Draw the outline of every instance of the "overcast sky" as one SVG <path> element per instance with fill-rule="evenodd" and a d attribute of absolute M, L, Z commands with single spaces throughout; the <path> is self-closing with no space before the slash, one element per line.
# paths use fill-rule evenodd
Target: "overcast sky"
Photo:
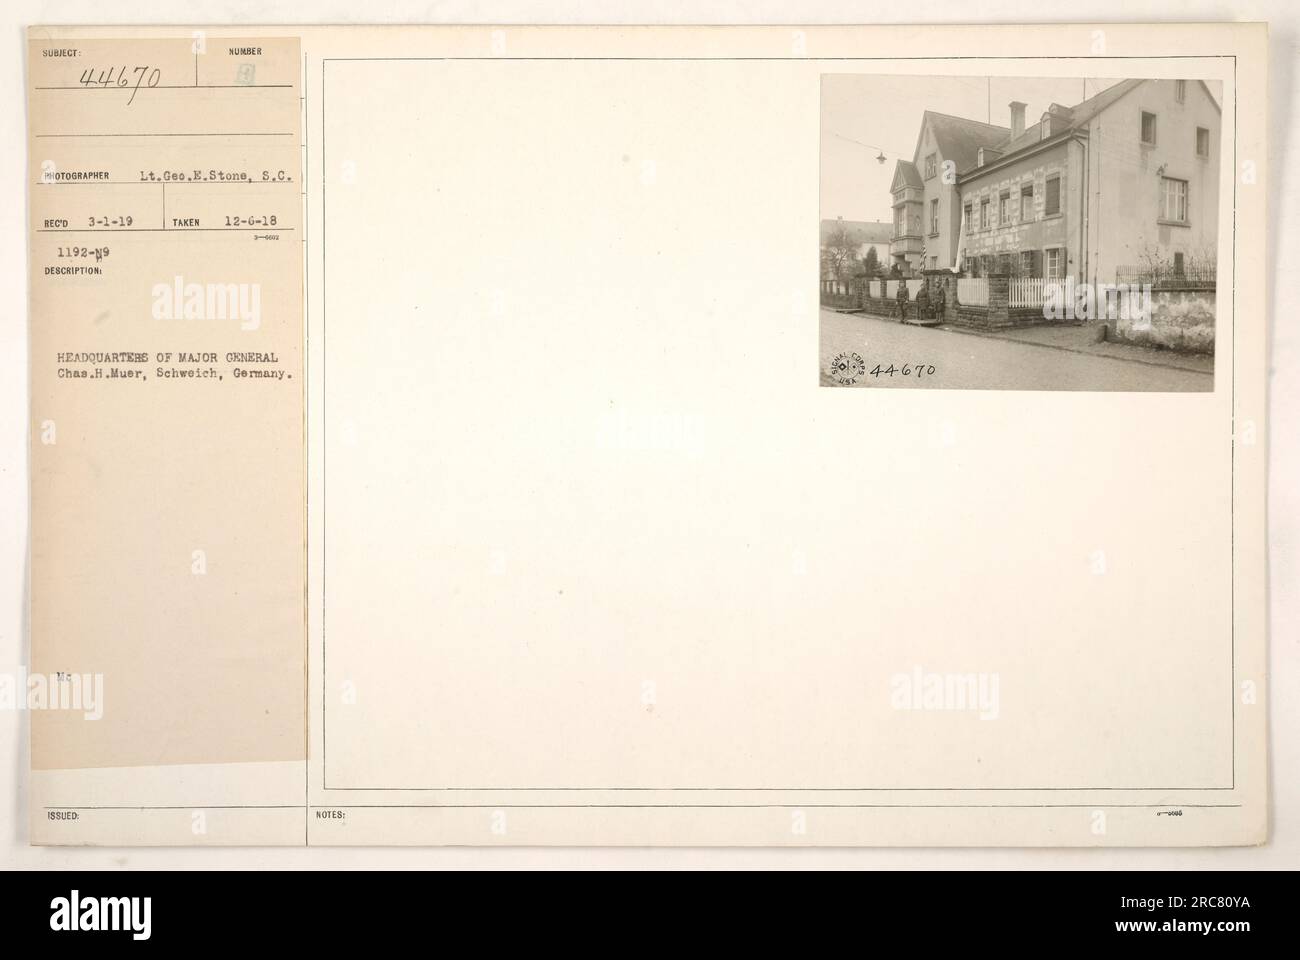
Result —
<path fill-rule="evenodd" d="M 835 74 L 822 77 L 821 176 L 821 219 L 892 221 L 890 186 L 897 158 L 912 160 L 923 112 L 927 109 L 1009 127 L 1009 103 L 1015 99 L 1027 103 L 1026 123 L 1036 122 L 1053 101 L 1070 107 L 1116 83 L 1119 79 L 1061 79 L 960 77 L 870 76 Z M 882 165 L 875 159 L 882 150 L 887 159 Z"/>

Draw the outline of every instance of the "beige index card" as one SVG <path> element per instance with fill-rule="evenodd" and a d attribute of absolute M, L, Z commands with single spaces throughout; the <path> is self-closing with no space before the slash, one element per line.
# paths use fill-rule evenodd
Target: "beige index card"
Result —
<path fill-rule="evenodd" d="M 299 43 L 293 38 L 210 39 L 201 31 L 170 39 L 49 38 L 34 30 L 29 38 L 33 577 L 32 586 L 33 678 L 49 679 L 49 695 L 88 699 L 88 709 L 32 711 L 32 764 L 38 785 L 68 770 L 213 768 L 201 803 L 225 805 L 234 795 L 229 771 L 302 763 L 304 756 L 302 205 Z M 45 842 L 84 842 L 87 817 L 111 831 L 123 813 L 67 810 L 133 802 L 100 789 L 90 772 L 72 790 L 34 793 L 33 836 Z M 193 840 L 188 821 L 171 843 Z M 164 790 L 143 802 L 172 805 Z M 260 797 L 285 802 L 283 789 Z"/>

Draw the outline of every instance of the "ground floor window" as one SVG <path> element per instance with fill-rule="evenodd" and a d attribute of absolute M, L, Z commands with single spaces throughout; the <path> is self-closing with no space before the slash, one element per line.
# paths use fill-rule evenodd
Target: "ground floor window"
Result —
<path fill-rule="evenodd" d="M 1064 252 L 1062 248 L 1051 248 L 1044 251 L 1044 257 L 1045 275 L 1047 278 L 1058 279 L 1063 277 L 1064 257 Z"/>

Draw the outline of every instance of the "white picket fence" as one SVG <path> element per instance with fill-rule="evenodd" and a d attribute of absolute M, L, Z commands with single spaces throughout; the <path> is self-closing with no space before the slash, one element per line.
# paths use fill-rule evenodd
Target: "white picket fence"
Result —
<path fill-rule="evenodd" d="M 958 278 L 957 283 L 957 296 L 959 304 L 971 306 L 988 306 L 988 278 Z"/>
<path fill-rule="evenodd" d="M 1009 307 L 1039 307 L 1044 304 L 1045 298 L 1052 290 L 1058 288 L 1062 282 L 1058 279 L 1036 278 L 1014 278 L 1009 281 Z"/>

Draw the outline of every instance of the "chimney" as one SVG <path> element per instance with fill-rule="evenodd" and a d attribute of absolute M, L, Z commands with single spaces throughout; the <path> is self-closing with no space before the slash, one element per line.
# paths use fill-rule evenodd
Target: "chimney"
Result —
<path fill-rule="evenodd" d="M 1009 105 L 1011 124 L 1011 137 L 1013 140 L 1019 137 L 1024 133 L 1025 127 L 1025 111 L 1028 104 L 1018 101 L 1012 101 Z"/>

